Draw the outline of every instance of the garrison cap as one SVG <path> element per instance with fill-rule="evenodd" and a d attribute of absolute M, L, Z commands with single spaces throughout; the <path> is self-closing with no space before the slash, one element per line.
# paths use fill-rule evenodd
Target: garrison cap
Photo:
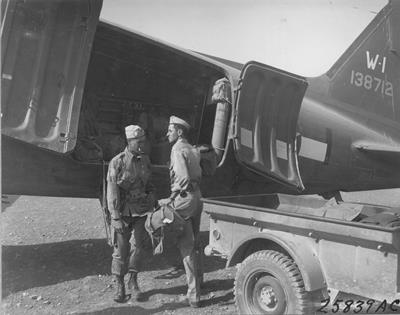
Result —
<path fill-rule="evenodd" d="M 187 128 L 188 129 L 192 128 L 191 127 L 186 121 L 180 118 L 175 116 L 171 116 L 170 119 L 169 124 L 179 124 Z"/>
<path fill-rule="evenodd" d="M 134 125 L 130 125 L 125 127 L 125 132 L 127 140 L 128 139 L 136 139 L 145 136 L 145 132 L 144 131 L 140 126 Z"/>

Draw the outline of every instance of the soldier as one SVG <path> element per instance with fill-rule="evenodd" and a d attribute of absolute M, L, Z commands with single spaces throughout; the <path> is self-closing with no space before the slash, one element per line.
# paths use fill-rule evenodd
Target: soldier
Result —
<path fill-rule="evenodd" d="M 150 181 L 150 162 L 148 156 L 143 153 L 143 147 L 145 143 L 145 132 L 140 126 L 130 125 L 125 128 L 126 137 L 128 144 L 124 151 L 114 157 L 109 164 L 107 180 L 107 194 L 108 206 L 111 216 L 111 224 L 114 248 L 111 271 L 115 277 L 117 285 L 117 289 L 114 300 L 122 303 L 125 299 L 125 294 L 124 275 L 129 272 L 128 288 L 131 289 L 132 298 L 140 301 L 143 297 L 138 285 L 137 277 L 145 251 L 151 247 L 145 247 L 150 240 L 144 226 L 147 214 L 152 211 L 155 201 L 154 192 L 154 188 Z"/>
<path fill-rule="evenodd" d="M 192 307 L 199 307 L 200 297 L 200 276 L 198 275 L 199 265 L 199 261 L 196 257 L 195 248 L 198 242 L 198 238 L 201 214 L 202 210 L 201 193 L 199 187 L 201 179 L 200 156 L 197 150 L 187 142 L 187 136 L 190 125 L 184 120 L 171 115 L 167 135 L 169 141 L 173 146 L 171 151 L 170 164 L 171 194 L 169 198 L 159 200 L 160 206 L 168 205 L 176 211 L 182 217 L 186 220 L 183 231 L 178 237 L 177 244 L 182 256 L 188 285 L 188 289 L 186 298 Z"/>

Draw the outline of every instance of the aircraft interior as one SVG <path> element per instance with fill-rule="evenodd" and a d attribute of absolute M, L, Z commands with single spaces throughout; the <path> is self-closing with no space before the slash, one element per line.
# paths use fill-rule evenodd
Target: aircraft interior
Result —
<path fill-rule="evenodd" d="M 150 156 L 152 163 L 156 165 L 165 165 L 169 159 L 170 147 L 165 137 L 170 115 L 177 115 L 187 120 L 193 127 L 189 135 L 191 144 L 211 144 L 216 108 L 211 99 L 214 82 L 225 76 L 221 70 L 197 59 L 154 41 L 103 22 L 100 22 L 97 28 L 90 59 L 81 108 L 77 141 L 73 156 L 77 160 L 88 162 L 108 161 L 114 156 L 123 150 L 126 144 L 124 130 L 125 126 L 136 123 L 146 130 L 148 142 L 145 149 Z"/>

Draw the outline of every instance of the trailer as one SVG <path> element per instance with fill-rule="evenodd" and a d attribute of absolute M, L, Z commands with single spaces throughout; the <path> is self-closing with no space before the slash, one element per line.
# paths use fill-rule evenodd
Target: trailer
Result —
<path fill-rule="evenodd" d="M 225 197 L 204 199 L 204 210 L 210 217 L 209 245 L 205 248 L 205 255 L 216 255 L 227 259 L 226 267 L 237 265 L 234 289 L 236 304 L 239 314 L 303 314 L 337 312 L 398 313 L 400 304 L 400 228 L 399 209 L 369 204 L 353 203 L 332 200 L 328 201 L 314 197 L 274 194 Z M 364 298 L 352 299 L 345 301 L 336 299 L 338 291 Z"/>

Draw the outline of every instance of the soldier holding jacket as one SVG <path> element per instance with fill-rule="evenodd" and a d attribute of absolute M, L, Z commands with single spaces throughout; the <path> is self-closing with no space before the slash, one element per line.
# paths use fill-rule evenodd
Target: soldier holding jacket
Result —
<path fill-rule="evenodd" d="M 125 299 L 125 290 L 124 277 L 126 273 L 129 273 L 128 289 L 131 289 L 132 298 L 140 301 L 143 296 L 139 288 L 137 280 L 137 275 L 140 270 L 144 252 L 149 241 L 149 237 L 144 227 L 147 214 L 152 211 L 155 202 L 154 191 L 154 187 L 150 181 L 151 174 L 149 157 L 143 153 L 143 149 L 145 142 L 145 132 L 140 126 L 130 125 L 125 128 L 126 137 L 128 144 L 124 151 L 117 155 L 110 161 L 107 178 L 107 196 L 108 206 L 111 216 L 111 224 L 114 248 L 112 262 L 111 271 L 115 278 L 117 285 L 117 289 L 114 300 L 122 303 Z"/>
<path fill-rule="evenodd" d="M 169 198 L 159 200 L 160 206 L 168 205 L 178 213 L 186 222 L 183 227 L 183 231 L 178 238 L 177 244 L 182 256 L 188 285 L 188 289 L 186 297 L 191 307 L 198 307 L 200 300 L 200 283 L 202 275 L 199 276 L 200 262 L 196 254 L 196 246 L 198 242 L 198 238 L 201 214 L 202 210 L 201 193 L 199 187 L 201 179 L 202 173 L 200 165 L 200 156 L 198 150 L 188 143 L 187 136 L 190 126 L 186 121 L 175 116 L 171 116 L 167 134 L 168 140 L 173 146 L 171 151 L 170 166 L 171 194 Z"/>

